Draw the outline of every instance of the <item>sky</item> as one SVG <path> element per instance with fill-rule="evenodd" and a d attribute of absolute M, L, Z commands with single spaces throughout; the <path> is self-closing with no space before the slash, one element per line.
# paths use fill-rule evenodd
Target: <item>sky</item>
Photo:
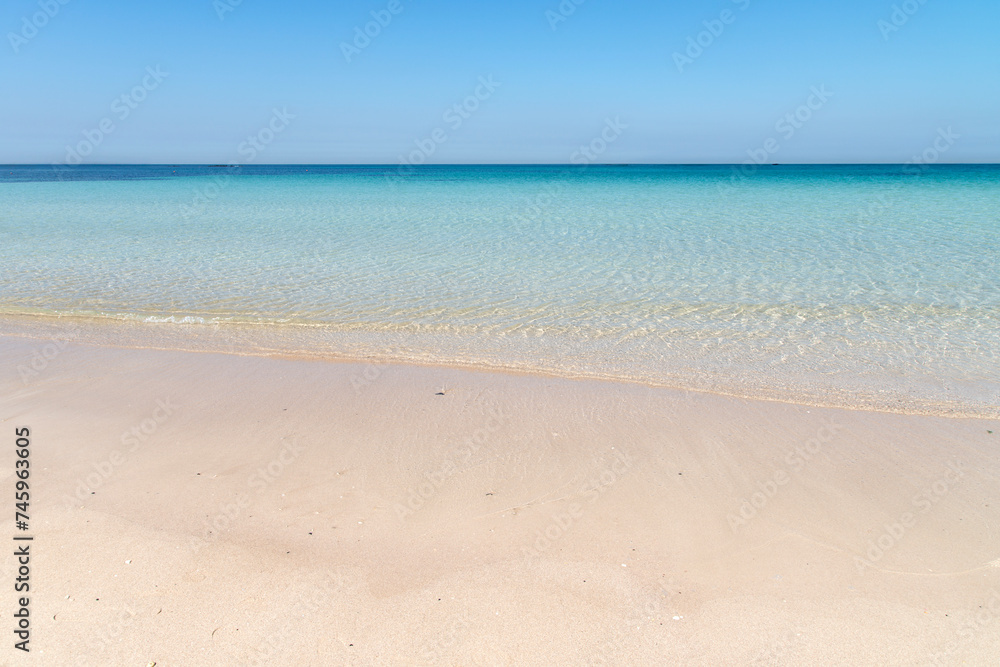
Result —
<path fill-rule="evenodd" d="M 940 162 L 1000 162 L 1000 7 L 995 0 L 507 0 L 300 0 L 292 3 L 257 0 L 6 0 L 0 10 L 0 163 L 320 163 L 324 164 L 523 163 L 739 163 L 748 160 L 789 163 L 903 162 L 922 157 Z"/>

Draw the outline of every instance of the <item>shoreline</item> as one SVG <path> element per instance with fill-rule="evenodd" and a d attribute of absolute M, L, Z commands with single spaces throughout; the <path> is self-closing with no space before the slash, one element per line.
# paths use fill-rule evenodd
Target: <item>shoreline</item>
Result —
<path fill-rule="evenodd" d="M 796 662 L 836 664 L 922 664 L 937 654 L 983 659 L 1000 651 L 1000 633 L 983 623 L 969 640 L 957 632 L 983 608 L 1000 627 L 1000 504 L 992 502 L 1000 475 L 1000 422 L 817 408 L 626 384 L 390 364 L 342 363 L 69 345 L 25 385 L 15 369 L 35 346 L 31 341 L 0 336 L 4 425 L 32 427 L 34 508 L 39 588 L 32 601 L 38 657 L 56 664 L 236 663 L 577 664 L 621 663 L 744 664 L 780 653 Z M 704 634 L 727 639 L 705 645 Z"/>
<path fill-rule="evenodd" d="M 335 332 L 321 324 L 275 324 L 157 322 L 86 316 L 0 314 L 0 335 L 25 339 L 65 341 L 94 347 L 227 354 L 247 357 L 280 358 L 337 363 L 395 364 L 573 380 L 622 383 L 646 387 L 698 392 L 739 399 L 786 403 L 803 406 L 898 414 L 984 419 L 1000 419 L 1000 404 L 956 400 L 947 403 L 913 396 L 914 384 L 904 382 L 883 396 L 827 388 L 825 392 L 808 386 L 780 391 L 770 384 L 754 388 L 710 385 L 685 377 L 663 378 L 638 377 L 588 370 L 535 366 L 525 363 L 500 363 L 483 359 L 448 358 L 435 352 L 385 352 L 399 341 L 384 339 L 380 345 L 377 332 Z M 359 339 L 373 349 L 299 349 L 283 336 L 283 327 L 297 327 L 321 333 L 317 340 L 329 345 L 332 337 L 356 336 L 341 347 L 356 346 Z"/>

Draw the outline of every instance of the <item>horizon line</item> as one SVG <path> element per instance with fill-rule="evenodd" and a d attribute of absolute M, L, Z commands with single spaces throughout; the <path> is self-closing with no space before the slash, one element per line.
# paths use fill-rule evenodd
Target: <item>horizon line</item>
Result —
<path fill-rule="evenodd" d="M 935 166 L 973 165 L 982 166 L 1000 166 L 1000 162 L 980 162 L 970 161 L 950 162 L 940 161 L 932 163 L 898 162 L 796 162 L 762 163 L 744 161 L 742 162 L 618 162 L 596 163 L 528 162 L 437 163 L 414 165 L 399 163 L 332 163 L 310 162 L 260 163 L 160 162 L 128 162 L 84 163 L 76 165 L 46 162 L 0 163 L 0 167 L 56 167 L 60 168 L 129 166 L 136 167 L 204 167 L 227 168 L 258 167 L 372 167 L 416 169 L 442 167 L 491 167 L 512 166 L 535 167 L 546 166 L 580 168 L 591 166 L 755 166 L 759 167 L 774 166 L 885 166 L 917 164 L 928 167 Z"/>

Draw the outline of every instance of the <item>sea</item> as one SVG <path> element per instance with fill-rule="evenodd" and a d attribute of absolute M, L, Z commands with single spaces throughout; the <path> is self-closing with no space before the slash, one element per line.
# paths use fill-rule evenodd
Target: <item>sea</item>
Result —
<path fill-rule="evenodd" d="M 87 344 L 428 364 L 630 382 L 816 405 L 959 416 L 1000 416 L 1000 165 L 910 165 L 505 165 L 501 166 L 9 165 L 0 167 L 0 335 L 38 335 Z"/>

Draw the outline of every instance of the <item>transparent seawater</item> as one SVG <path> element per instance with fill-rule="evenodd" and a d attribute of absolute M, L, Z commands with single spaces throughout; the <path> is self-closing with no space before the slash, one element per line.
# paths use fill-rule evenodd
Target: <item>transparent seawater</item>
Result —
<path fill-rule="evenodd" d="M 0 173 L 0 315 L 36 317 L 43 327 L 57 314 L 81 336 L 122 344 L 406 360 L 622 379 L 753 396 L 941 413 L 996 414 L 1000 411 L 1000 166 L 940 166 L 925 168 L 882 166 L 762 166 L 749 175 L 729 166 L 422 167 L 405 174 L 392 167 L 96 167 L 5 166 Z M 23 317 L 6 317 L 0 332 L 26 327 Z"/>

